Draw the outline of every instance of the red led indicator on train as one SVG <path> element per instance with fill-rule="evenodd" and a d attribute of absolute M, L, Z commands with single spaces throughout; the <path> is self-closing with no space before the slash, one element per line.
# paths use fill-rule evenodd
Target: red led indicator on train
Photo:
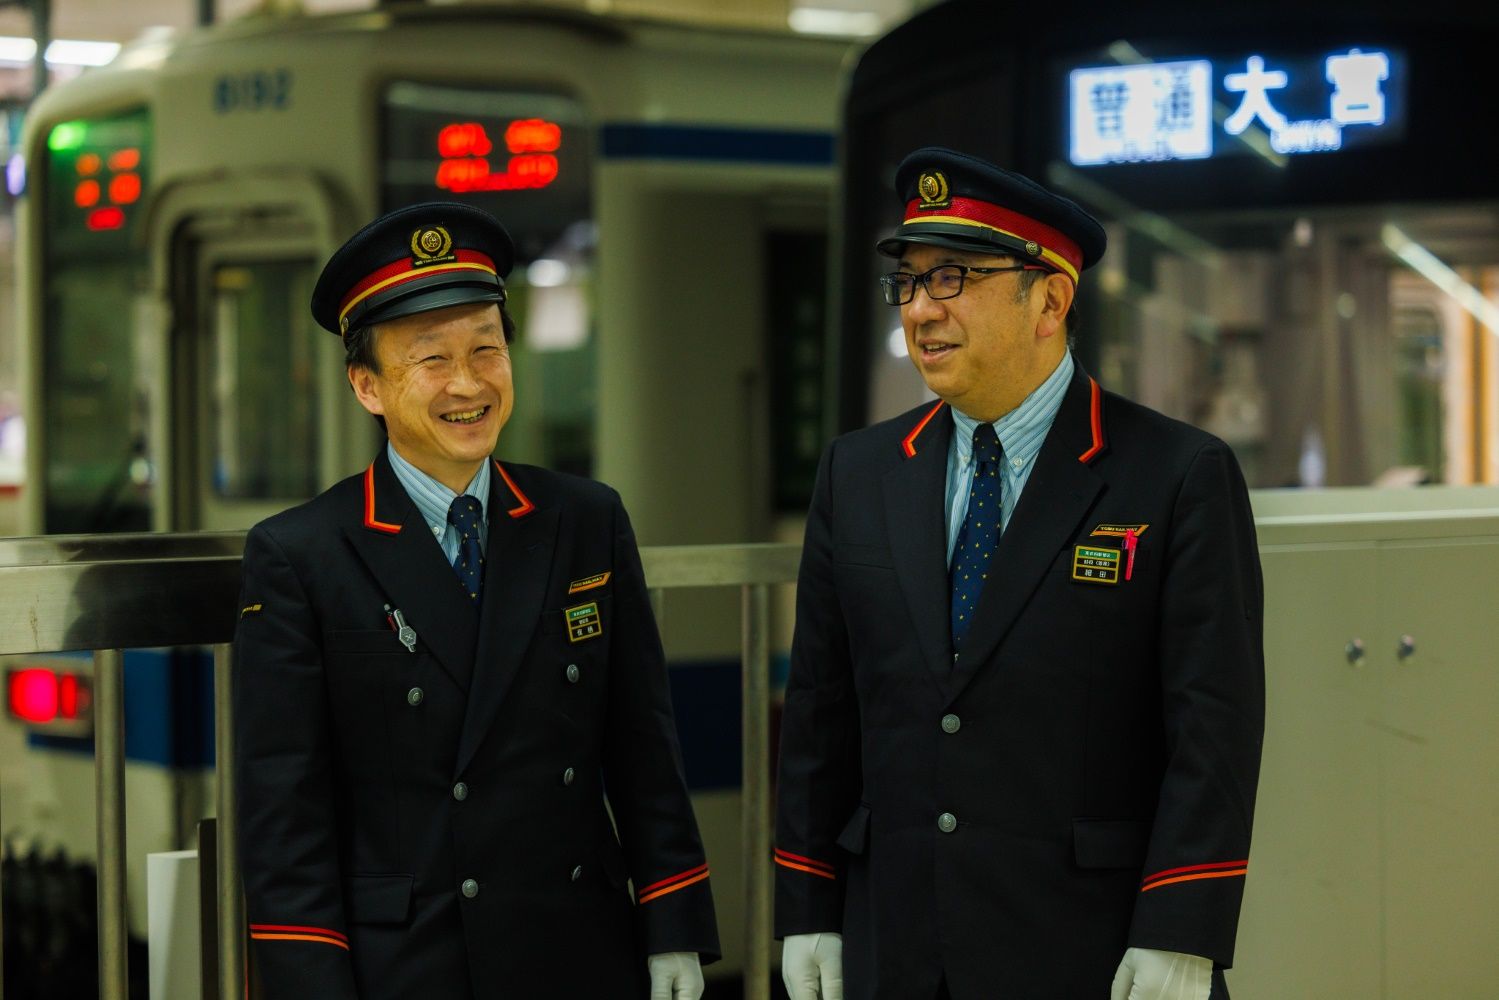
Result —
<path fill-rule="evenodd" d="M 125 224 L 125 213 L 118 207 L 112 206 L 93 209 L 86 218 L 86 227 L 92 231 L 100 231 L 118 229 Z"/>
<path fill-rule="evenodd" d="M 505 131 L 505 140 L 507 148 L 511 153 L 554 153 L 561 145 L 561 129 L 558 124 L 540 119 L 513 120 Z"/>
<path fill-rule="evenodd" d="M 439 132 L 437 142 L 439 154 L 443 157 L 435 177 L 436 187 L 456 193 L 534 189 L 546 187 L 556 179 L 559 169 L 557 158 L 552 154 L 561 146 L 561 127 L 556 123 L 534 118 L 510 121 L 504 135 L 507 150 L 511 153 L 502 171 L 496 172 L 485 156 L 495 149 L 484 125 L 477 123 L 456 123 L 445 126 Z"/>

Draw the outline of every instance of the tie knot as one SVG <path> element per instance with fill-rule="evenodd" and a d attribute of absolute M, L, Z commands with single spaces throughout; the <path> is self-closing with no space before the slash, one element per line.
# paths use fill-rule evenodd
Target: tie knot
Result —
<path fill-rule="evenodd" d="M 448 513 L 448 521 L 461 531 L 466 533 L 476 530 L 482 514 L 482 508 L 478 500 L 473 496 L 465 494 L 456 497 L 450 506 Z"/>
<path fill-rule="evenodd" d="M 998 463 L 1001 452 L 999 441 L 992 425 L 987 423 L 981 423 L 975 428 L 973 440 L 973 455 L 975 463 L 984 464 Z"/>

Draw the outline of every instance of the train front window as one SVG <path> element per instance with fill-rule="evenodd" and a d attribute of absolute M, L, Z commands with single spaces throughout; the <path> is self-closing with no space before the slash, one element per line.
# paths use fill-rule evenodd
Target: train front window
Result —
<path fill-rule="evenodd" d="M 113 117 L 60 123 L 49 132 L 45 157 L 46 192 L 43 213 L 43 317 L 41 438 L 46 452 L 44 530 L 50 533 L 145 530 L 151 526 L 150 489 L 155 470 L 148 444 L 149 384 L 159 361 L 148 339 L 135 336 L 133 318 L 147 269 L 137 232 L 142 223 L 138 202 L 150 171 L 151 131 L 149 114 L 142 109 Z"/>
<path fill-rule="evenodd" d="M 520 329 L 513 348 L 516 406 L 499 442 L 503 457 L 588 476 L 593 470 L 596 367 L 593 288 L 596 233 L 591 204 L 593 132 L 580 102 L 560 94 L 400 82 L 389 85 L 384 96 L 383 123 L 382 210 L 428 201 L 455 200 L 481 207 L 501 220 L 516 245 L 516 266 L 507 281 L 508 309 Z"/>

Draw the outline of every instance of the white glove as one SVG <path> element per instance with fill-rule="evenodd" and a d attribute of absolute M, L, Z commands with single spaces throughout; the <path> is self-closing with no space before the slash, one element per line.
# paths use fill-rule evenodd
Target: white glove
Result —
<path fill-rule="evenodd" d="M 1208 1000 L 1212 984 L 1212 963 L 1208 959 L 1182 953 L 1139 948 L 1128 948 L 1113 980 L 1111 1000 Z"/>
<path fill-rule="evenodd" d="M 657 953 L 647 957 L 650 980 L 650 1000 L 699 1000 L 704 990 L 704 983 L 698 953 L 694 952 Z"/>
<path fill-rule="evenodd" d="M 783 940 L 782 975 L 790 1000 L 843 1000 L 842 953 L 841 934 L 829 932 L 789 935 Z"/>

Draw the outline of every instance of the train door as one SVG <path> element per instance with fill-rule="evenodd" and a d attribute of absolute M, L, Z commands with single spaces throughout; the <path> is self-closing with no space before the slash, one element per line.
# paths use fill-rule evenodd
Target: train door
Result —
<path fill-rule="evenodd" d="M 290 199 L 212 200 L 199 193 L 186 210 L 168 214 L 154 230 L 153 258 L 168 262 L 163 286 L 170 307 L 166 324 L 170 396 L 157 453 L 166 456 L 161 474 L 166 496 L 160 508 L 170 530 L 239 530 L 316 494 L 355 466 L 374 436 L 345 385 L 338 342 L 313 322 L 308 305 L 321 262 L 331 250 L 329 217 L 311 184 Z"/>

